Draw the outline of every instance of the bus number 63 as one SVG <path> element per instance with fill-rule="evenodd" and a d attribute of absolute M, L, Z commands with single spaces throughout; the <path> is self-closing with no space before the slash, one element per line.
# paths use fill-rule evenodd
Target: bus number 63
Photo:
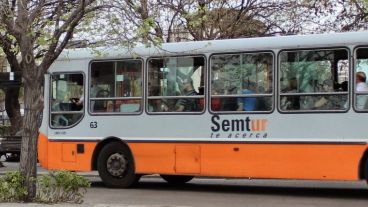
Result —
<path fill-rule="evenodd" d="M 96 121 L 92 122 L 90 122 L 90 128 L 97 128 L 97 126 L 98 126 Z"/>

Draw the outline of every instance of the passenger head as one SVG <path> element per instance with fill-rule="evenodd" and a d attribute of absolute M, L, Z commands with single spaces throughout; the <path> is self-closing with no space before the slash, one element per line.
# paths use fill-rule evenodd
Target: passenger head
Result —
<path fill-rule="evenodd" d="M 327 80 L 323 81 L 323 89 L 324 91 L 328 91 L 330 92 L 334 91 L 333 85 L 334 87 L 333 81 L 330 79 L 325 79 Z"/>
<path fill-rule="evenodd" d="M 365 83 L 366 81 L 366 74 L 364 72 L 360 71 L 356 73 L 356 83 L 360 83 L 361 82 Z"/>
<path fill-rule="evenodd" d="M 187 91 L 195 89 L 193 87 L 193 80 L 189 77 L 184 79 L 183 78 L 182 84 L 183 82 L 183 87 L 184 91 Z"/>
<path fill-rule="evenodd" d="M 246 80 L 244 80 L 242 86 L 243 84 L 243 89 L 256 90 L 256 83 L 252 81 Z"/>
<path fill-rule="evenodd" d="M 222 93 L 220 92 L 221 90 L 221 86 L 223 86 L 223 84 L 221 84 L 221 83 L 217 81 L 213 81 L 212 84 L 212 94 L 215 95 Z"/>
<path fill-rule="evenodd" d="M 297 78 L 293 77 L 294 78 L 290 78 L 289 81 L 289 89 L 297 89 L 298 87 L 298 85 Z"/>
<path fill-rule="evenodd" d="M 150 85 L 149 87 L 150 91 L 149 89 L 149 95 L 152 96 L 159 96 L 160 94 L 160 87 L 157 85 Z"/>
<path fill-rule="evenodd" d="M 341 83 L 340 86 L 341 91 L 348 91 L 348 81 L 345 81 Z"/>

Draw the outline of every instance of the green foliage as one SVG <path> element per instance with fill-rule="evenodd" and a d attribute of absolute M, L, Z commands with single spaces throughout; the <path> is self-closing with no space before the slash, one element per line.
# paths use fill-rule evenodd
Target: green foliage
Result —
<path fill-rule="evenodd" d="M 193 12 L 189 12 L 188 14 L 184 15 L 184 18 L 189 22 L 187 23 L 189 27 L 194 28 L 199 27 L 208 20 L 208 14 L 209 10 L 207 7 L 203 6 L 199 6 L 198 9 Z"/>
<path fill-rule="evenodd" d="M 367 14 L 368 12 L 368 0 L 364 0 L 364 7 L 365 5 L 364 13 Z M 365 19 L 367 21 L 368 21 L 368 17 L 366 14 Z"/>
<path fill-rule="evenodd" d="M 41 203 L 57 203 L 62 202 L 83 203 L 83 197 L 86 192 L 88 187 L 90 187 L 90 183 L 87 179 L 72 172 L 64 171 L 54 171 L 47 175 L 42 176 L 37 179 L 37 191 L 35 201 Z M 18 172 L 11 172 L 0 178 L 0 202 L 12 202 L 21 201 L 27 194 L 27 189 L 23 185 L 24 177 Z"/>
<path fill-rule="evenodd" d="M 54 171 L 49 173 L 51 174 L 43 176 L 38 179 L 37 186 L 36 202 L 47 203 L 67 202 L 82 203 L 83 201 L 83 197 L 86 192 L 86 188 L 90 187 L 90 183 L 87 179 L 72 172 L 66 171 Z"/>
<path fill-rule="evenodd" d="M 0 122 L 0 137 L 7 136 L 11 135 L 10 134 L 11 126 L 9 125 L 1 125 L 3 124 L 1 119 Z"/>
<path fill-rule="evenodd" d="M 27 195 L 27 191 L 25 187 L 23 185 L 24 178 L 21 176 L 20 172 L 10 172 L 5 175 L 6 176 L 0 177 L 0 202 L 7 202 L 20 201 L 21 199 Z"/>
<path fill-rule="evenodd" d="M 151 30 L 156 28 L 157 26 L 153 18 L 152 17 L 148 17 L 142 21 L 142 23 L 138 29 L 138 32 L 139 36 L 143 37 L 144 42 L 147 48 L 152 46 L 151 43 L 155 46 L 159 45 L 164 41 L 160 38 L 162 37 L 157 37 L 148 41 L 149 39 L 149 35 Z"/>

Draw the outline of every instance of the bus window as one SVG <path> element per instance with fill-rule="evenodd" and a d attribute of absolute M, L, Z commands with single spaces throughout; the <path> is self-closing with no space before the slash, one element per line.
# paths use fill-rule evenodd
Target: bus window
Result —
<path fill-rule="evenodd" d="M 273 92 L 273 76 L 272 72 L 273 68 L 273 57 L 272 53 L 244 53 L 242 54 L 230 54 L 212 55 L 211 60 L 211 111 L 216 112 L 248 112 L 268 112 L 272 110 L 273 106 L 272 96 Z"/>
<path fill-rule="evenodd" d="M 50 121 L 52 127 L 59 128 L 65 128 L 74 125 L 81 120 L 84 112 L 83 108 L 84 92 L 84 79 L 82 74 L 56 74 L 52 76 L 51 87 L 52 87 L 50 99 L 51 107 L 51 117 Z"/>
<path fill-rule="evenodd" d="M 204 83 L 205 57 L 169 57 L 167 58 L 153 58 L 148 61 L 148 98 L 147 111 L 151 113 L 158 112 L 200 112 L 204 110 Z"/>
<path fill-rule="evenodd" d="M 142 60 L 120 60 L 118 61 L 112 61 L 94 62 L 91 64 L 90 81 L 90 111 L 98 113 L 109 113 L 132 114 L 141 113 L 142 95 Z"/>
<path fill-rule="evenodd" d="M 367 84 L 368 66 L 368 48 L 360 48 L 356 50 L 356 54 L 355 75 L 355 109 L 359 111 L 367 111 L 368 109 L 368 88 Z"/>
<path fill-rule="evenodd" d="M 349 68 L 348 51 L 344 49 L 337 49 L 335 50 L 313 50 L 291 51 L 284 51 L 280 53 L 280 83 L 279 91 L 280 93 L 280 110 L 284 112 L 303 111 L 345 111 L 348 107 L 348 92 Z"/>

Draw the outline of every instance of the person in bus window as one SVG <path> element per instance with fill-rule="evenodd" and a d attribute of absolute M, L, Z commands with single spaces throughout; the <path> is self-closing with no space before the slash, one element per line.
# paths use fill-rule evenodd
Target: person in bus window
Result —
<path fill-rule="evenodd" d="M 364 72 L 360 71 L 356 73 L 356 92 L 368 92 L 368 87 L 366 83 L 366 75 Z M 365 95 L 358 95 L 357 98 L 356 102 L 356 107 L 359 109 L 364 109 L 367 102 L 367 96 Z"/>
<path fill-rule="evenodd" d="M 334 95 L 330 95 L 328 96 L 323 96 L 317 100 L 315 101 L 313 109 L 323 110 L 340 109 L 344 105 L 339 98 L 339 96 Z M 328 80 L 323 81 L 322 88 L 322 92 L 334 92 L 334 84 L 332 80 L 330 79 L 326 79 Z"/>
<path fill-rule="evenodd" d="M 237 111 L 254 111 L 256 107 L 257 98 L 253 97 L 240 97 L 242 98 L 238 98 L 238 107 Z M 243 88 L 244 88 L 241 92 L 242 95 L 255 94 L 256 92 L 256 85 L 254 82 L 248 81 L 243 81 Z"/>
<path fill-rule="evenodd" d="M 110 92 L 109 91 L 104 89 L 99 86 L 97 80 L 99 77 L 98 73 L 96 73 L 95 76 L 91 76 L 91 86 L 89 90 L 90 90 L 90 97 L 93 98 L 99 98 L 108 97 L 110 96 Z M 106 111 L 107 109 L 107 101 L 103 100 L 97 100 L 91 102 L 91 106 L 92 111 L 96 112 L 97 111 Z"/>
<path fill-rule="evenodd" d="M 299 110 L 300 108 L 300 98 L 301 97 L 292 95 L 293 96 L 284 96 L 281 100 L 281 108 L 284 110 Z M 282 91 L 282 93 L 297 93 L 298 91 L 298 83 L 297 78 L 293 77 L 294 78 L 290 78 L 288 83 L 288 87 L 284 88 Z"/>
<path fill-rule="evenodd" d="M 344 81 L 340 84 L 339 85 L 339 91 L 344 92 L 348 92 L 348 81 Z M 342 101 L 344 104 L 343 106 L 346 110 L 348 107 L 348 99 L 346 95 L 342 95 L 344 96 L 340 96 L 341 103 Z"/>
<path fill-rule="evenodd" d="M 77 85 L 79 89 L 78 99 L 77 97 L 69 99 L 71 100 L 71 102 L 75 105 L 72 108 L 73 111 L 78 111 L 83 109 L 84 97 L 83 79 L 84 78 L 79 78 L 81 79 L 77 81 Z"/>
<path fill-rule="evenodd" d="M 221 98 L 217 97 L 212 97 L 211 100 L 211 110 L 214 111 L 219 111 L 221 107 Z M 212 95 L 219 95 L 221 94 L 220 89 L 221 91 L 220 87 L 221 89 L 221 83 L 217 82 L 218 81 L 213 81 L 212 86 Z"/>
<path fill-rule="evenodd" d="M 348 91 L 348 81 L 344 81 L 340 84 L 339 85 L 339 91 L 346 92 Z"/>
<path fill-rule="evenodd" d="M 222 97 L 220 105 L 221 103 L 220 111 L 236 111 L 238 107 L 238 101 L 236 97 L 226 97 L 228 98 L 223 98 Z M 228 88 L 227 86 L 226 89 L 224 92 L 225 95 L 229 95 L 236 94 L 237 92 L 237 87 L 231 86 L 231 84 Z"/>
<path fill-rule="evenodd" d="M 80 93 L 79 98 L 71 98 L 71 102 L 75 105 L 72 108 L 72 110 L 74 110 L 78 111 L 83 109 L 84 97 L 83 85 L 80 89 Z"/>
<path fill-rule="evenodd" d="M 164 112 L 168 111 L 168 108 L 165 102 L 167 102 L 163 99 L 149 99 L 148 106 L 148 111 L 151 112 Z M 149 85 L 149 96 L 160 96 L 160 89 L 158 85 Z"/>
<path fill-rule="evenodd" d="M 200 101 L 196 98 L 186 98 L 184 99 L 179 99 L 176 105 L 176 111 L 179 112 L 198 111 L 200 110 L 199 104 L 198 101 Z M 198 95 L 193 86 L 193 80 L 190 78 L 185 78 L 183 81 L 183 90 L 186 96 L 194 96 Z"/>

